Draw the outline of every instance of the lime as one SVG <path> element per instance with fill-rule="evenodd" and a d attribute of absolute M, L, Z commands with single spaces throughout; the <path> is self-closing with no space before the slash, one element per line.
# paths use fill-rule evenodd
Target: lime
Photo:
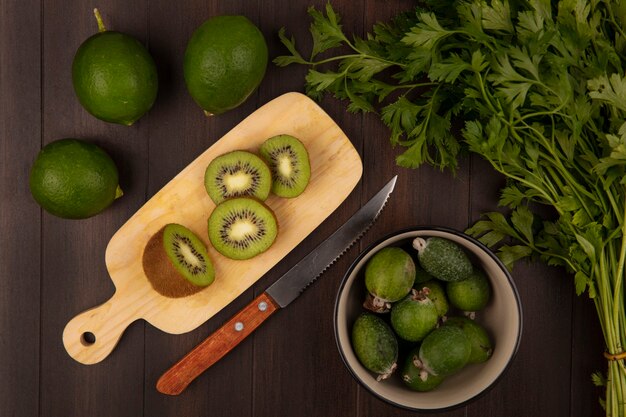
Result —
<path fill-rule="evenodd" d="M 118 182 L 118 172 L 115 164 L 108 154 L 96 145 L 75 139 L 63 139 L 48 144 L 41 150 L 36 159 L 30 173 L 30 190 L 36 201 L 48 212 L 59 217 L 77 219 L 93 216 L 108 207 L 114 200 L 122 195 Z"/>
<path fill-rule="evenodd" d="M 92 36 L 82 43 L 75 55 L 72 67 L 72 79 L 75 92 L 81 104 L 90 114 L 104 121 L 127 125 L 131 125 L 151 108 L 156 98 L 158 87 L 158 78 L 155 63 L 145 47 L 136 39 L 129 35 L 105 29 L 100 16 L 96 8 L 95 12 L 100 32 Z"/>
<path fill-rule="evenodd" d="M 184 57 L 184 76 L 188 90 L 192 97 L 208 115 L 219 114 L 239 106 L 252 94 L 264 77 L 268 61 L 268 49 L 262 33 L 249 19 L 243 16 L 216 16 L 203 23 L 193 34 L 187 46 Z"/>

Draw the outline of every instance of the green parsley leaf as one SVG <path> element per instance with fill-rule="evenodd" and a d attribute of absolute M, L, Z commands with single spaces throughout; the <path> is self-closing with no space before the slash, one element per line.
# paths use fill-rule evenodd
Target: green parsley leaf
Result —
<path fill-rule="evenodd" d="M 532 249 L 529 247 L 521 245 L 514 245 L 510 246 L 506 245 L 500 248 L 497 253 L 498 258 L 501 260 L 508 269 L 512 269 L 514 263 L 520 260 L 532 256 Z"/>
<path fill-rule="evenodd" d="M 411 31 L 401 40 L 405 43 L 416 48 L 422 48 L 428 50 L 434 48 L 436 44 L 444 38 L 451 35 L 453 32 L 445 30 L 439 23 L 436 16 L 432 13 L 422 13 L 419 15 L 421 21 L 411 29 Z"/>
<path fill-rule="evenodd" d="M 503 2 L 499 0 L 492 0 L 490 4 L 485 2 L 481 3 L 482 9 L 482 25 L 485 29 L 492 30 L 499 30 L 508 33 L 513 32 L 514 28 L 511 19 L 509 4 L 507 1 Z"/>
<path fill-rule="evenodd" d="M 276 57 L 273 61 L 276 65 L 283 67 L 292 64 L 307 64 L 307 62 L 300 54 L 297 50 L 295 44 L 295 40 L 293 37 L 289 38 L 285 35 L 285 29 L 283 26 L 278 33 L 279 38 L 281 42 L 289 51 L 293 55 L 289 56 L 280 56 Z"/>
<path fill-rule="evenodd" d="M 604 75 L 588 81 L 589 95 L 591 98 L 605 102 L 622 111 L 626 111 L 626 77 L 621 77 L 617 74 L 611 74 L 610 77 Z"/>
<path fill-rule="evenodd" d="M 463 71 L 472 70 L 472 65 L 459 56 L 458 54 L 452 53 L 450 56 L 438 62 L 431 65 L 428 74 L 429 79 L 436 81 L 442 81 L 447 83 L 451 83 L 455 81 Z"/>
<path fill-rule="evenodd" d="M 340 24 L 340 17 L 334 11 L 329 2 L 326 6 L 326 17 L 312 6 L 307 10 L 313 20 L 311 24 L 310 29 L 313 41 L 313 45 L 311 55 L 311 60 L 315 58 L 318 54 L 330 49 L 340 46 L 342 43 L 347 41 Z"/>

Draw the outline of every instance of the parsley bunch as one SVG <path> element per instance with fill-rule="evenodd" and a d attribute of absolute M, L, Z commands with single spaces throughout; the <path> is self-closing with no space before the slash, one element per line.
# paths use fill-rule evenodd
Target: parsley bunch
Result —
<path fill-rule="evenodd" d="M 313 47 L 308 60 L 297 50 L 294 40 L 281 31 L 278 35 L 291 54 L 274 59 L 277 65 L 300 64 L 310 66 L 306 79 L 306 92 L 317 99 L 326 92 L 349 102 L 348 111 L 378 112 L 383 123 L 389 127 L 391 144 L 407 148 L 396 159 L 400 166 L 415 168 L 424 163 L 454 170 L 461 148 L 481 155 L 508 180 L 501 192 L 500 204 L 510 209 L 507 215 L 498 212 L 488 213 L 467 231 L 491 247 L 498 247 L 498 255 L 509 266 L 521 258 L 536 256 L 551 265 L 560 265 L 572 272 L 577 294 L 587 293 L 595 304 L 609 354 L 616 355 L 626 350 L 625 276 L 626 252 L 626 22 L 626 2 L 618 0 L 429 0 L 412 12 L 402 14 L 390 23 L 378 23 L 364 39 L 345 36 L 338 16 L 328 4 L 324 13 L 310 7 Z M 602 401 L 608 416 L 626 416 L 626 370 L 623 359 L 609 361 L 608 376 L 594 375 L 594 383 L 606 385 L 606 399 Z M 556 220 L 545 220 L 532 209 L 537 205 L 547 205 L 556 211 Z M 452 125 L 458 119 L 463 125 L 460 134 L 455 134 Z"/>

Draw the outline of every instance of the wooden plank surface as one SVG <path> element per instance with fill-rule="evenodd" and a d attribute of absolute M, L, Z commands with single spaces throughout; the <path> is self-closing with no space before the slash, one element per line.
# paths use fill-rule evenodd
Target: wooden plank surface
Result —
<path fill-rule="evenodd" d="M 31 197 L 28 184 L 30 166 L 41 145 L 41 10 L 38 0 L 28 0 L 21 2 L 0 2 L 0 196 L 0 232 L 2 236 L 0 243 L 0 376 L 5 382 L 0 385 L 0 416 L 33 416 L 39 413 L 40 376 L 41 284 L 41 224 L 40 209 Z"/>
<path fill-rule="evenodd" d="M 142 414 L 143 398 L 128 393 L 141 391 L 143 387 L 143 360 L 139 359 L 143 352 L 142 324 L 131 327 L 119 347 L 126 354 L 112 355 L 107 367 L 86 367 L 71 359 L 63 347 L 59 345 L 59 337 L 68 321 L 78 312 L 108 300 L 115 291 L 103 262 L 107 242 L 113 234 L 144 202 L 147 173 L 144 156 L 147 148 L 149 120 L 143 119 L 131 127 L 119 126 L 94 119 L 79 104 L 74 94 L 71 81 L 71 66 L 75 51 L 86 38 L 97 32 L 97 27 L 93 14 L 93 5 L 85 2 L 52 0 L 43 2 L 42 51 L 43 91 L 43 144 L 65 137 L 79 138 L 101 145 L 117 164 L 120 172 L 120 185 L 124 191 L 124 197 L 98 216 L 79 221 L 68 221 L 43 213 L 42 258 L 41 379 L 40 416 L 70 416 L 87 411 L 96 416 L 136 416 Z M 127 2 L 111 3 L 101 9 L 104 21 L 108 28 L 126 32 L 145 42 L 147 38 L 147 1 L 134 0 Z M 114 380 L 107 378 L 111 374 L 118 374 Z"/>
<path fill-rule="evenodd" d="M 72 0 L 0 0 L 0 193 L 0 231 L 0 416 L 144 416 L 157 417 L 204 415 L 229 416 L 394 416 L 426 415 L 401 410 L 379 400 L 360 387 L 343 366 L 333 339 L 332 316 L 335 296 L 341 277 L 361 249 L 391 231 L 413 225 L 439 224 L 463 230 L 483 213 L 497 208 L 497 189 L 503 181 L 475 156 L 462 160 L 457 176 L 431 168 L 411 170 L 395 167 L 396 150 L 388 144 L 388 132 L 376 115 L 347 114 L 345 104 L 328 97 L 320 103 L 352 141 L 364 161 L 362 182 L 335 213 L 253 286 L 198 329 L 182 335 L 169 335 L 143 322 L 132 324 L 113 353 L 104 362 L 84 367 L 66 355 L 61 338 L 64 325 L 79 311 L 106 301 L 114 292 L 104 261 L 105 246 L 113 234 L 143 204 L 212 143 L 264 103 L 288 91 L 303 91 L 304 67 L 270 67 L 260 88 L 242 107 L 217 117 L 205 118 L 186 90 L 182 76 L 182 55 L 190 34 L 205 18 L 218 14 L 244 14 L 259 26 L 267 38 L 271 57 L 285 53 L 275 34 L 284 25 L 303 49 L 310 46 L 308 5 L 324 6 L 323 0 L 217 1 L 112 0 L 99 5 L 108 26 L 134 35 L 148 47 L 157 64 L 160 80 L 159 94 L 153 109 L 133 127 L 112 125 L 94 119 L 81 108 L 71 88 L 70 64 L 77 46 L 97 29 L 92 16 L 93 4 Z M 604 415 L 597 401 L 601 391 L 591 385 L 590 372 L 604 371 L 601 334 L 591 302 L 574 294 L 572 278 L 560 269 L 534 264 L 519 264 L 512 273 L 522 299 L 524 315 L 523 341 L 514 363 L 493 389 L 468 406 L 438 414 L 445 417 L 558 416 L 583 417 Z M 180 397 L 167 397 L 156 392 L 155 384 L 160 374 L 240 309 L 337 228 L 395 173 L 399 175 L 397 187 L 384 213 L 368 234 L 289 308 L 278 312 L 249 338 L 199 378 Z M 109 152 L 119 167 L 124 197 L 100 215 L 80 222 L 58 219 L 40 211 L 28 193 L 28 170 L 41 145 L 62 137 L 77 137 L 96 142 Z M 413 0 L 332 1 L 347 32 L 363 35 L 375 22 L 412 8 Z"/>
<path fill-rule="evenodd" d="M 105 303 L 80 313 L 69 322 L 64 330 L 63 338 L 66 349 L 74 359 L 85 364 L 93 364 L 105 359 L 112 350 L 128 325 L 137 319 L 144 319 L 161 330 L 174 334 L 181 334 L 195 329 L 230 303 L 259 279 L 294 248 L 342 204 L 360 180 L 363 171 L 361 159 L 351 142 L 333 120 L 312 100 L 302 93 L 289 92 L 271 100 L 246 118 L 197 157 L 142 206 L 113 236 L 107 246 L 105 258 L 108 272 L 116 288 L 114 296 Z M 143 269 L 142 256 L 149 240 L 168 223 L 181 224 L 193 231 L 203 242 L 207 240 L 207 217 L 216 207 L 205 190 L 204 177 L 206 168 L 212 160 L 229 152 L 243 150 L 256 152 L 266 139 L 282 134 L 293 135 L 306 146 L 311 167 L 311 178 L 305 191 L 296 198 L 283 198 L 272 195 L 264 202 L 276 216 L 279 232 L 271 248 L 249 260 L 233 260 L 222 255 L 209 244 L 208 253 L 215 270 L 216 280 L 212 285 L 187 297 L 175 298 L 162 296 L 152 287 Z M 93 335 L 93 343 L 85 344 L 82 337 L 86 333 Z"/>

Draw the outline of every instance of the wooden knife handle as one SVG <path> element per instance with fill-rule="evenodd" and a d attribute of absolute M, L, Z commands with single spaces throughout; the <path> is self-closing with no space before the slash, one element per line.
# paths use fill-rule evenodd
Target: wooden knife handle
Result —
<path fill-rule="evenodd" d="M 229 352 L 250 334 L 280 307 L 264 292 L 256 298 L 215 332 L 207 338 L 161 376 L 157 383 L 157 390 L 162 393 L 170 395 L 178 395 L 197 377 Z"/>

